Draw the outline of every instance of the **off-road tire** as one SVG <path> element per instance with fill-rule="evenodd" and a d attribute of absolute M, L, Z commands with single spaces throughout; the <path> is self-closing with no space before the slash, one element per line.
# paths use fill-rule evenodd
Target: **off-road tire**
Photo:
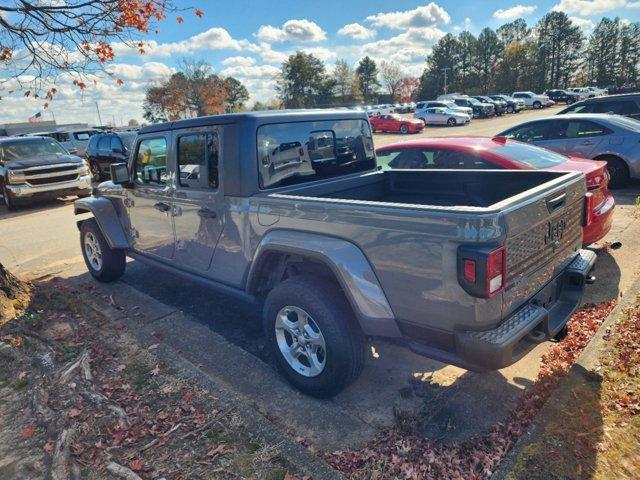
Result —
<path fill-rule="evenodd" d="M 598 160 L 603 160 L 607 162 L 607 169 L 610 175 L 609 187 L 612 189 L 622 188 L 628 184 L 630 177 L 628 168 L 624 161 L 617 157 L 613 156 L 603 156 L 595 159 Z"/>
<path fill-rule="evenodd" d="M 101 282 L 112 282 L 120 278 L 124 273 L 126 265 L 126 257 L 123 250 L 110 248 L 95 219 L 91 218 L 82 222 L 80 229 L 80 242 L 82 254 L 90 274 L 97 280 Z M 85 237 L 87 233 L 91 233 L 97 241 L 101 249 L 102 263 L 100 268 L 95 268 L 89 260 L 85 247 Z"/>
<path fill-rule="evenodd" d="M 351 308 L 342 291 L 332 281 L 309 275 L 301 275 L 292 277 L 275 286 L 267 296 L 263 312 L 263 325 L 268 345 L 273 355 L 277 367 L 287 380 L 296 388 L 309 395 L 320 398 L 332 397 L 341 391 L 356 379 L 363 369 L 365 358 L 365 339 L 357 323 Z M 276 337 L 275 324 L 278 313 L 286 306 L 298 307 L 309 314 L 322 332 L 326 346 L 326 359 L 324 368 L 319 375 L 312 377 L 301 375 L 291 367 L 280 351 Z"/>

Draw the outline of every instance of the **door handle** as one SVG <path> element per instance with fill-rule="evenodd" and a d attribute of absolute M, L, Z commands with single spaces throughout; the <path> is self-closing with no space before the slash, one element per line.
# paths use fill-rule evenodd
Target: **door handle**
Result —
<path fill-rule="evenodd" d="M 155 204 L 154 203 L 154 208 L 160 211 L 165 213 L 169 211 L 171 208 L 172 207 L 168 204 L 164 202 L 159 202 Z"/>
<path fill-rule="evenodd" d="M 197 211 L 197 212 L 200 217 L 205 218 L 217 218 L 217 212 L 206 208 L 202 208 Z"/>

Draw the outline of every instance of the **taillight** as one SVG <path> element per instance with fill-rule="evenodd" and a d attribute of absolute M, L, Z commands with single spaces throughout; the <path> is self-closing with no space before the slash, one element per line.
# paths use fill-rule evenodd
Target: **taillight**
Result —
<path fill-rule="evenodd" d="M 462 287 L 469 293 L 474 296 L 484 298 L 491 298 L 497 295 L 503 291 L 506 285 L 507 276 L 506 263 L 506 247 L 492 248 L 482 248 L 462 246 L 458 248 L 458 280 Z"/>
<path fill-rule="evenodd" d="M 486 274 L 487 297 L 490 297 L 500 292 L 504 286 L 506 261 L 505 248 L 501 247 L 489 253 L 487 260 L 487 276 Z"/>
<path fill-rule="evenodd" d="M 585 194 L 584 217 L 583 226 L 588 226 L 593 222 L 594 218 L 594 212 L 596 205 L 596 200 L 594 195 L 592 192 L 588 192 Z"/>
<path fill-rule="evenodd" d="M 598 175 L 594 177 L 587 178 L 586 182 L 586 186 L 588 190 L 592 190 L 596 189 L 600 187 L 603 180 L 603 176 L 602 175 Z"/>

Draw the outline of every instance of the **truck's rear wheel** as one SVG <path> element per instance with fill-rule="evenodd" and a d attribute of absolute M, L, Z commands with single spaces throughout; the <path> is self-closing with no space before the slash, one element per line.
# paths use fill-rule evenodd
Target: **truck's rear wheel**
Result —
<path fill-rule="evenodd" d="M 123 275 L 126 265 L 125 253 L 121 250 L 110 248 L 95 219 L 88 219 L 81 224 L 80 235 L 82 253 L 87 267 L 91 275 L 98 280 L 102 282 L 109 282 L 117 280 Z"/>
<path fill-rule="evenodd" d="M 356 323 L 350 307 L 341 291 L 329 281 L 305 275 L 291 278 L 279 284 L 269 293 L 264 305 L 264 328 L 269 346 L 280 370 L 290 383 L 303 392 L 316 397 L 324 398 L 336 395 L 359 376 L 364 364 L 365 343 L 363 335 Z"/>

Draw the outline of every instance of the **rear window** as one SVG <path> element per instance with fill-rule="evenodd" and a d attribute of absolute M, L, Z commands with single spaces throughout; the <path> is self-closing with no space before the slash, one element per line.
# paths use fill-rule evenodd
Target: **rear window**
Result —
<path fill-rule="evenodd" d="M 92 134 L 91 132 L 76 132 L 73 134 L 76 140 L 83 141 L 89 140 Z"/>
<path fill-rule="evenodd" d="M 260 126 L 257 133 L 257 150 L 260 187 L 265 189 L 303 183 L 346 174 L 370 170 L 376 168 L 376 163 L 369 123 L 363 120 L 339 120 L 337 121 L 323 121 L 273 124 Z"/>
<path fill-rule="evenodd" d="M 531 145 L 517 142 L 507 142 L 507 143 L 493 150 L 501 156 L 514 160 L 534 168 L 549 168 L 558 165 L 567 161 L 567 157 L 551 151 Z"/>

